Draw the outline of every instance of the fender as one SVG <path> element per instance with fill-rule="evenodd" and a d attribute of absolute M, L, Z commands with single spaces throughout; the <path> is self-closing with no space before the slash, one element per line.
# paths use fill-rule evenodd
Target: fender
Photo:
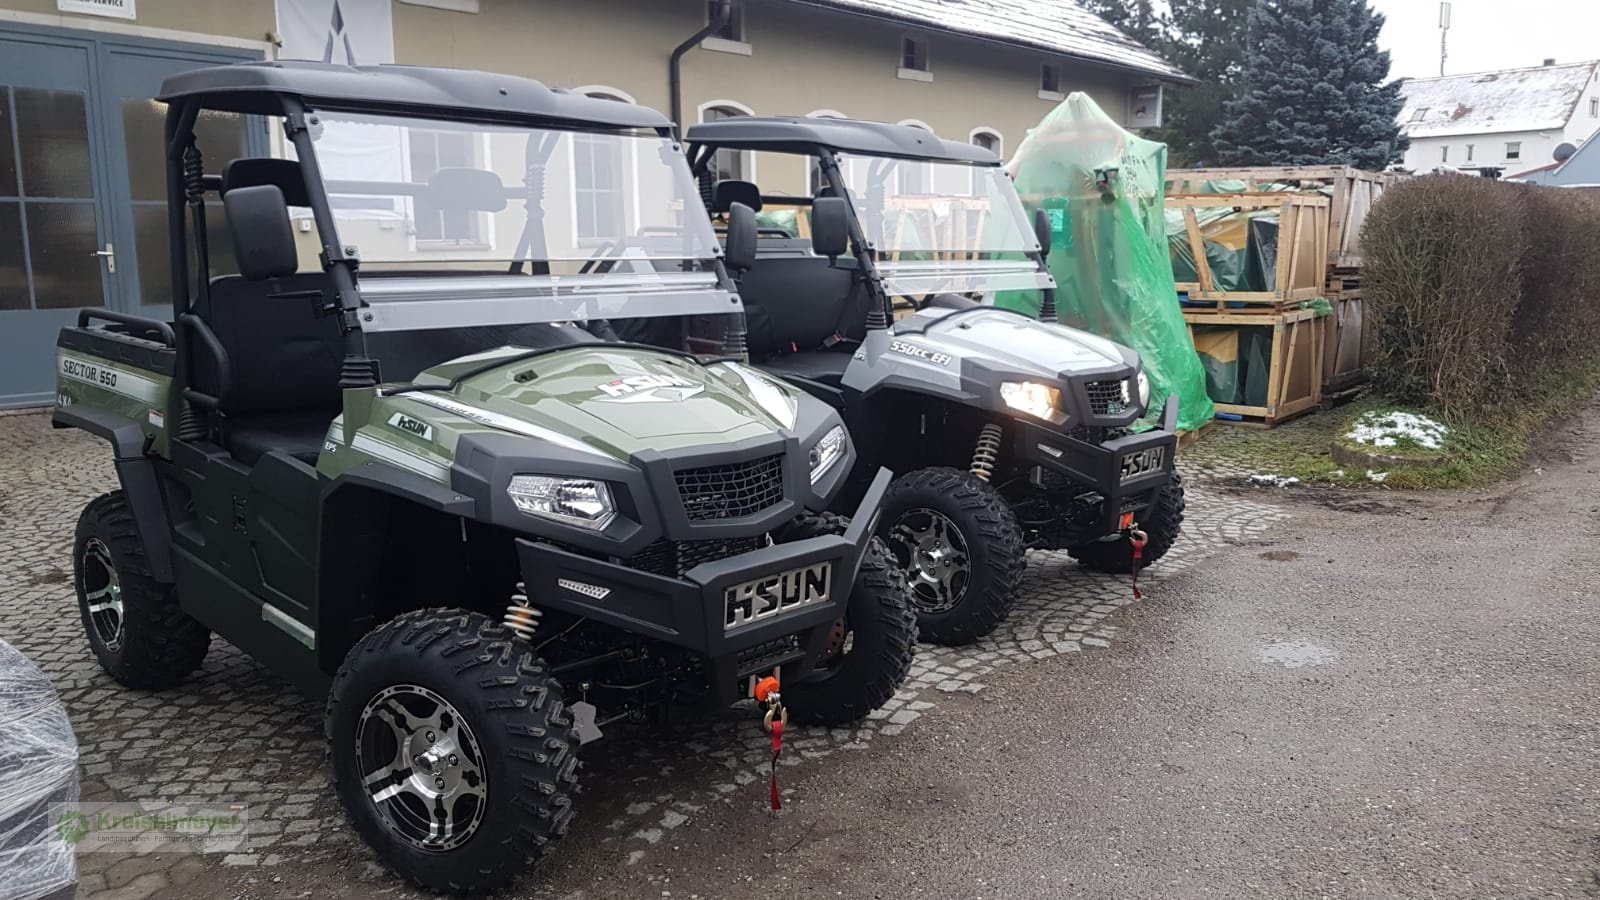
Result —
<path fill-rule="evenodd" d="M 86 407 L 66 407 L 53 410 L 52 425 L 58 428 L 77 428 L 105 438 L 113 445 L 114 461 L 120 483 L 134 517 L 136 527 L 152 577 L 163 584 L 175 583 L 171 542 L 171 523 L 163 502 L 154 459 L 145 453 L 146 439 L 138 424 L 129 418 L 102 410 Z"/>

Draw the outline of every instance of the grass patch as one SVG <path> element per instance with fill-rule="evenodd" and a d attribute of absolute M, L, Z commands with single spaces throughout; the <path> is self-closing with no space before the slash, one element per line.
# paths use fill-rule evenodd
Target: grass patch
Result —
<path fill-rule="evenodd" d="M 1519 403 L 1504 403 L 1471 418 L 1403 408 L 1383 396 L 1366 395 L 1343 407 L 1313 415 L 1267 431 L 1217 424 L 1202 441 L 1182 452 L 1203 468 L 1299 479 L 1302 483 L 1335 486 L 1421 490 L 1483 487 L 1516 474 L 1546 429 L 1579 411 L 1600 392 L 1600 362 L 1577 372 L 1553 373 L 1540 378 Z M 1397 410 L 1423 413 L 1446 424 L 1450 430 L 1440 450 L 1433 450 L 1401 437 L 1393 447 L 1354 446 L 1389 455 L 1419 454 L 1444 457 L 1438 465 L 1414 468 L 1393 467 L 1377 481 L 1366 470 L 1354 471 L 1333 461 L 1329 449 L 1336 439 L 1353 446 L 1345 437 L 1358 421 Z"/>

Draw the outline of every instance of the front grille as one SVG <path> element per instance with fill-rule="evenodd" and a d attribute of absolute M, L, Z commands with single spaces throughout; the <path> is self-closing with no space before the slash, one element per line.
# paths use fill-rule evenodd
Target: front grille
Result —
<path fill-rule="evenodd" d="M 1071 437 L 1087 443 L 1098 445 L 1126 436 L 1129 432 L 1127 428 L 1081 425 L 1076 425 L 1068 432 Z"/>
<path fill-rule="evenodd" d="M 738 652 L 736 659 L 736 670 L 740 672 L 758 671 L 770 668 L 778 661 L 801 651 L 799 636 L 790 635 L 785 637 L 755 645 Z"/>
<path fill-rule="evenodd" d="M 1120 499 L 1119 508 L 1119 513 L 1130 512 L 1149 505 L 1152 499 L 1153 491 L 1148 491 L 1124 496 Z"/>
<path fill-rule="evenodd" d="M 1125 380 L 1088 381 L 1085 385 L 1091 414 L 1097 416 L 1109 416 L 1120 415 L 1126 411 L 1123 391 Z"/>
<path fill-rule="evenodd" d="M 720 560 L 752 551 L 766 544 L 761 537 L 735 539 L 673 542 L 664 539 L 653 542 L 638 554 L 628 559 L 627 563 L 631 568 L 669 577 L 680 577 L 688 570 L 702 563 Z"/>
<path fill-rule="evenodd" d="M 744 462 L 681 470 L 675 473 L 678 491 L 688 518 L 694 522 L 742 517 L 756 514 L 781 501 L 784 497 L 783 470 L 784 456 L 778 454 Z"/>

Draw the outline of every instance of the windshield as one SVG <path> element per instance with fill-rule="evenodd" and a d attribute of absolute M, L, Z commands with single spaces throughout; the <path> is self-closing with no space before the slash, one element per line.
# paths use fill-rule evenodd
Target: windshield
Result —
<path fill-rule="evenodd" d="M 873 157 L 839 155 L 850 198 L 870 241 L 884 252 L 963 254 L 973 255 L 1036 250 L 1030 223 L 1002 167 Z"/>
<path fill-rule="evenodd" d="M 891 295 L 922 296 L 934 293 L 987 294 L 997 291 L 1054 286 L 1047 273 L 1023 254 L 1038 250 L 1032 227 L 1011 182 L 1001 167 L 840 154 L 841 169 L 852 205 L 868 239 L 877 250 L 877 264 Z"/>
<path fill-rule="evenodd" d="M 693 334 L 706 335 L 701 348 L 715 348 L 720 330 L 692 317 L 725 319 L 739 308 L 717 273 L 718 242 L 685 158 L 670 140 L 655 133 L 587 132 L 319 111 L 312 144 L 335 221 L 338 243 L 359 259 L 359 280 L 368 352 L 379 359 L 386 379 L 407 378 L 434 364 L 503 347 L 534 347 L 616 337 L 615 328 L 636 336 L 646 319 L 667 329 L 656 340 L 687 349 Z"/>
<path fill-rule="evenodd" d="M 691 174 L 670 140 L 655 134 L 577 132 L 323 111 L 313 143 L 342 244 L 357 248 L 363 270 L 411 265 L 430 269 L 507 269 L 514 260 L 549 262 L 551 272 L 595 271 L 603 260 L 703 260 L 715 257 L 717 244 Z M 679 265 L 652 267 L 682 270 Z"/>

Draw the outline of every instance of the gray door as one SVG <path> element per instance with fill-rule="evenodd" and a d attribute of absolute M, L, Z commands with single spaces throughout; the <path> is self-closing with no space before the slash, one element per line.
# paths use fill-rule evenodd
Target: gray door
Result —
<path fill-rule="evenodd" d="M 101 307 L 171 319 L 164 204 L 165 184 L 161 138 L 164 106 L 152 99 L 166 75 L 198 66 L 252 58 L 248 52 L 10 25 L 0 28 L 0 408 L 47 404 L 53 399 L 54 349 L 58 328 L 74 321 L 80 307 Z M 244 126 L 236 120 L 216 119 L 201 137 L 215 147 L 201 146 L 212 171 L 245 145 Z M 254 135 L 250 145 L 259 147 L 264 139 Z"/>
<path fill-rule="evenodd" d="M 250 58 L 241 52 L 232 54 L 178 48 L 107 42 L 98 49 L 104 90 L 107 145 L 116 149 L 109 156 L 108 170 L 113 184 L 115 232 L 120 239 L 116 273 L 112 276 L 116 295 L 130 313 L 171 321 L 172 313 L 164 141 L 165 105 L 153 99 L 167 76 L 202 65 L 219 64 Z M 258 121 L 247 135 L 245 120 L 237 115 L 205 112 L 196 124 L 197 142 L 208 172 L 219 173 L 226 161 L 250 155 L 266 155 L 266 134 Z M 207 204 L 209 247 L 213 275 L 235 271 L 219 202 Z"/>
<path fill-rule="evenodd" d="M 36 405 L 52 398 L 55 333 L 74 319 L 79 308 L 105 306 L 110 300 L 110 286 L 104 274 L 114 265 L 99 254 L 115 243 L 108 224 L 109 201 L 102 169 L 103 145 L 96 138 L 91 47 L 66 43 L 14 40 L 0 33 L 0 406 Z"/>

